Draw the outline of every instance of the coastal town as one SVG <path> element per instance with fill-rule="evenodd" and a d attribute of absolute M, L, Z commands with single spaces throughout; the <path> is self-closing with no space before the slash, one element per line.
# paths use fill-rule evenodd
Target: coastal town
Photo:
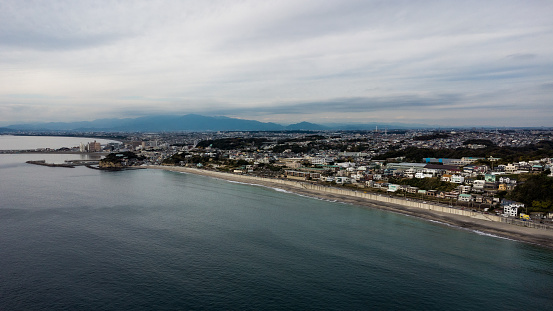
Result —
<path fill-rule="evenodd" d="M 120 141 L 102 145 L 96 141 L 81 144 L 73 148 L 7 151 L 2 152 L 57 152 L 100 153 L 107 155 L 99 164 L 99 168 L 114 169 L 156 165 L 186 167 L 244 175 L 295 181 L 372 193 L 422 202 L 431 202 L 454 208 L 470 210 L 484 214 L 493 214 L 522 221 L 531 221 L 546 224 L 553 220 L 553 202 L 551 197 L 553 149 L 553 132 L 549 130 L 498 130 L 494 129 L 448 130 L 376 130 L 372 131 L 339 131 L 225 132 L 140 133 L 89 133 L 85 135 Z"/>

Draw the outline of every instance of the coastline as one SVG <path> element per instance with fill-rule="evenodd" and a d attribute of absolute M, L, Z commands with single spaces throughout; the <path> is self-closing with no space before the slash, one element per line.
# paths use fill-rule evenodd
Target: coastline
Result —
<path fill-rule="evenodd" d="M 195 174 L 249 184 L 281 189 L 293 193 L 326 200 L 335 201 L 371 208 L 385 210 L 449 225 L 474 232 L 478 234 L 487 234 L 553 249 L 553 230 L 539 229 L 514 225 L 485 219 L 496 216 L 482 217 L 473 217 L 443 212 L 415 206 L 417 203 L 400 199 L 393 199 L 393 202 L 386 202 L 368 199 L 362 193 L 349 190 L 338 190 L 333 193 L 311 189 L 305 183 L 294 181 L 284 181 L 276 179 L 262 178 L 245 175 L 237 175 L 228 173 L 176 166 L 147 166 L 147 168 Z M 418 203 L 419 206 L 424 204 Z"/>

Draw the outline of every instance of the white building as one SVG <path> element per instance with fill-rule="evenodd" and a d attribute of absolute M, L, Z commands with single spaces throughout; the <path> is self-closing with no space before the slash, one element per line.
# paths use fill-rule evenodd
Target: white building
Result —
<path fill-rule="evenodd" d="M 505 206 L 504 207 L 504 214 L 508 216 L 515 217 L 517 216 L 518 212 L 518 207 L 516 206 L 507 205 Z"/>
<path fill-rule="evenodd" d="M 451 183 L 453 183 L 462 184 L 464 181 L 464 177 L 460 175 L 452 175 L 451 178 Z"/>
<path fill-rule="evenodd" d="M 338 176 L 340 177 L 336 177 L 335 180 L 337 184 L 343 184 L 350 183 L 352 182 L 351 178 L 342 176 Z"/>
<path fill-rule="evenodd" d="M 473 187 L 474 189 L 483 190 L 485 185 L 485 180 L 474 180 L 473 185 Z"/>
<path fill-rule="evenodd" d="M 518 212 L 518 208 L 522 208 L 525 206 L 524 203 L 517 202 L 503 199 L 501 202 L 502 207 L 503 205 L 504 211 L 504 215 L 515 217 L 517 216 Z"/>
<path fill-rule="evenodd" d="M 415 178 L 420 178 L 418 179 L 427 178 L 431 178 L 434 176 L 431 174 L 429 174 L 421 172 L 418 172 L 415 174 Z"/>
<path fill-rule="evenodd" d="M 391 192 L 397 192 L 399 190 L 400 186 L 396 184 L 389 184 L 388 186 L 388 190 L 386 191 Z"/>

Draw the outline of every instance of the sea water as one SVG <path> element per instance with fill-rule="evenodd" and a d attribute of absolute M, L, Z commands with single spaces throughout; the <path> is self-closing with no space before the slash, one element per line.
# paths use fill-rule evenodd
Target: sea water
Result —
<path fill-rule="evenodd" d="M 469 231 L 383 211 L 305 197 L 261 187 L 228 182 L 201 176 L 157 170 L 141 170 L 110 172 L 89 169 L 85 167 L 69 168 L 35 166 L 23 162 L 51 157 L 76 157 L 71 155 L 0 155 L 0 310 L 386 310 L 553 310 L 553 254 L 551 250 L 510 240 L 480 235 Z"/>
<path fill-rule="evenodd" d="M 58 149 L 64 147 L 70 148 L 73 147 L 79 147 L 81 143 L 85 145 L 90 142 L 96 141 L 102 144 L 105 144 L 113 142 L 118 142 L 113 140 L 82 137 L 45 136 L 24 136 L 4 135 L 0 135 L 0 150 L 29 150 L 49 148 L 52 149 Z"/>

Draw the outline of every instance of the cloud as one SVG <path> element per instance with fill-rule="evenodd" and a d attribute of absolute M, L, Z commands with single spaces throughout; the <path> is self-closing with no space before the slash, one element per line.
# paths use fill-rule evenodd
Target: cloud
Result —
<path fill-rule="evenodd" d="M 428 109 L 442 107 L 453 104 L 459 101 L 459 96 L 454 94 L 449 94 L 440 96 L 433 98 L 422 98 L 415 95 L 410 96 L 375 98 L 340 98 L 310 102 L 286 103 L 282 103 L 278 105 L 259 107 L 255 106 L 251 107 L 233 108 L 229 110 L 216 110 L 211 113 L 229 114 L 230 113 L 239 114 L 243 113 L 248 114 L 269 115 L 274 114 L 299 114 L 308 115 L 318 111 L 323 111 L 328 113 L 339 112 L 359 113 L 362 112 L 375 112 L 383 110 L 422 109 Z"/>
<path fill-rule="evenodd" d="M 522 102 L 540 116 L 547 115 L 553 119 L 552 111 L 542 104 L 553 99 L 546 86 L 553 80 L 553 58 L 551 50 L 553 39 L 553 2 L 487 1 L 374 1 L 359 0 L 253 1 L 78 1 L 60 0 L 27 2 L 7 0 L 0 2 L 0 104 L 41 105 L 56 111 L 71 109 L 71 114 L 50 114 L 53 122 L 63 118 L 120 117 L 169 112 L 217 113 L 238 116 L 249 114 L 264 119 L 323 118 L 332 114 L 355 118 L 377 112 L 390 119 L 398 110 L 411 111 L 404 118 L 421 118 L 422 113 L 439 119 L 453 110 L 467 116 L 486 113 L 518 114 L 516 103 Z M 5 120 L 31 119 L 37 115 L 10 114 L 1 116 Z M 14 97 L 9 94 L 35 94 L 33 98 Z"/>
<path fill-rule="evenodd" d="M 517 60 L 528 60 L 536 58 L 537 56 L 536 54 L 528 53 L 519 53 L 515 54 L 511 54 L 507 56 L 507 58 Z"/>
<path fill-rule="evenodd" d="M 60 35 L 44 34 L 33 32 L 24 33 L 24 31 L 16 34 L 0 34 L 0 46 L 12 48 L 18 48 L 42 50 L 64 50 L 79 49 L 110 44 L 121 39 L 121 36 L 111 34 L 78 36 L 66 35 Z"/>

